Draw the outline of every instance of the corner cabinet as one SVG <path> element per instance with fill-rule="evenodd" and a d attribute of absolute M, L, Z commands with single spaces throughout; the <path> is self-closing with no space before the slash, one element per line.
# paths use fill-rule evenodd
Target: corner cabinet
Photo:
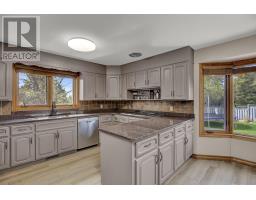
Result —
<path fill-rule="evenodd" d="M 193 70 L 191 70 L 192 66 L 189 66 L 188 62 L 182 62 L 176 64 L 165 66 L 161 68 L 161 93 L 162 99 L 185 100 L 193 100 Z"/>
<path fill-rule="evenodd" d="M 7 63 L 0 61 L 0 94 L 0 100 L 3 101 L 11 101 L 12 99 L 12 89 L 11 82 L 13 82 L 9 80 L 12 80 L 12 67 L 10 63 Z"/>
<path fill-rule="evenodd" d="M 121 85 L 120 82 L 120 76 L 118 75 L 108 75 L 107 78 L 107 99 L 121 99 L 120 86 Z"/>

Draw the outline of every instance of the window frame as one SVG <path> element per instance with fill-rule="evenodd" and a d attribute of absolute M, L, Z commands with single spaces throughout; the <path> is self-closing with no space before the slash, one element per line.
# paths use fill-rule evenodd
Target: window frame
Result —
<path fill-rule="evenodd" d="M 13 85 L 12 110 L 13 112 L 22 111 L 27 111 L 46 110 L 50 110 L 52 105 L 53 99 L 53 76 L 60 76 L 69 77 L 73 79 L 73 104 L 71 105 L 56 105 L 57 109 L 75 109 L 79 108 L 79 73 L 72 72 L 53 69 L 49 69 L 36 66 L 31 66 L 18 63 L 14 64 L 13 65 Z M 18 73 L 21 72 L 47 76 L 47 105 L 32 105 L 22 106 L 18 104 L 19 100 L 19 96 Z"/>
<path fill-rule="evenodd" d="M 245 65 L 256 64 L 256 58 L 251 58 L 253 59 L 242 60 L 231 62 L 203 63 L 199 64 L 199 95 L 199 109 L 199 137 L 210 137 L 231 138 L 235 138 L 239 139 L 252 141 L 256 141 L 256 136 L 251 136 L 239 134 L 234 132 L 233 127 L 233 111 L 234 105 L 233 82 L 233 74 L 232 72 L 235 68 L 240 70 L 240 73 L 245 73 L 248 71 L 244 67 Z M 204 129 L 204 101 L 205 103 L 204 94 L 204 80 L 205 70 L 218 72 L 223 73 L 224 69 L 229 72 L 225 72 L 226 78 L 226 114 L 227 114 L 226 119 L 226 131 L 208 131 Z M 251 70 L 256 72 L 256 66 L 251 68 Z M 229 69 L 232 70 L 230 74 Z"/>

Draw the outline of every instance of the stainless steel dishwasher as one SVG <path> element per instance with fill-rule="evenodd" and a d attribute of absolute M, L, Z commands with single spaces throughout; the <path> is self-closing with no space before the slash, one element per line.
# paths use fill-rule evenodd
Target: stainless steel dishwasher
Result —
<path fill-rule="evenodd" d="M 78 149 L 82 149 L 83 148 L 88 147 L 99 144 L 99 129 L 98 131 L 99 125 L 99 118 L 97 117 L 87 117 L 85 118 L 79 118 L 78 121 Z"/>

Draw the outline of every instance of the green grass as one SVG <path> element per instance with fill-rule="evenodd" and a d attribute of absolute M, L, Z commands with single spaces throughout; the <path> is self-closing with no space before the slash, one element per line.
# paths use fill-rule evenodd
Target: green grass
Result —
<path fill-rule="evenodd" d="M 256 136 L 256 122 L 252 122 L 240 121 L 234 123 L 234 132 L 239 134 L 248 135 Z M 208 127 L 208 123 L 206 120 L 205 124 L 205 128 L 208 130 L 222 130 L 224 129 L 224 125 L 223 121 L 210 121 Z"/>

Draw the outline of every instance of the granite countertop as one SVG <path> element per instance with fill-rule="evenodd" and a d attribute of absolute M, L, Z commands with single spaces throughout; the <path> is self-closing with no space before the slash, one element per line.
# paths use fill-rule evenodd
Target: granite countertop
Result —
<path fill-rule="evenodd" d="M 154 117 L 154 116 L 147 119 L 129 123 L 108 123 L 101 125 L 99 129 L 100 131 L 115 135 L 116 136 L 124 138 L 133 142 L 136 142 L 147 138 L 158 134 L 159 132 L 179 124 L 188 120 L 192 119 L 193 118 L 175 117 Z"/>

